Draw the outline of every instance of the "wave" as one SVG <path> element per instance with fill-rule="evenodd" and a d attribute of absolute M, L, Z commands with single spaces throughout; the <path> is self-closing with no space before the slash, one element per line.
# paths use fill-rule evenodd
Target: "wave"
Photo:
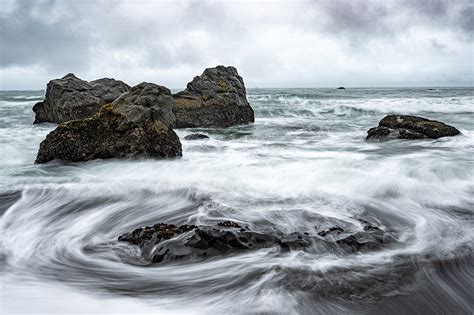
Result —
<path fill-rule="evenodd" d="M 355 116 L 378 113 L 383 114 L 424 114 L 435 113 L 470 114 L 474 113 L 474 109 L 472 105 L 472 97 L 444 98 L 435 98 L 375 99 L 337 100 L 308 99 L 296 96 L 286 97 L 283 96 L 277 97 L 272 96 L 264 102 L 257 100 L 252 103 L 260 117 L 269 117 L 273 116 L 286 117 L 314 117 L 329 114 L 333 114 L 337 116 Z M 268 106 L 267 102 L 273 104 Z"/>

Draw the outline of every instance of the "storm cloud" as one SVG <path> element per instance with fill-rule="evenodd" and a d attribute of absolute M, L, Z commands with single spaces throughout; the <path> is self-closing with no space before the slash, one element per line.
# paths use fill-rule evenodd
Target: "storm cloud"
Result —
<path fill-rule="evenodd" d="M 147 80 L 171 87 L 182 87 L 206 67 L 222 64 L 236 66 L 248 85 L 261 87 L 336 86 L 365 86 L 472 85 L 474 76 L 474 24 L 473 20 L 474 0 L 429 0 L 356 1 L 330 0 L 308 1 L 124 1 L 54 1 L 2 0 L 0 11 L 0 89 L 42 89 L 50 79 L 72 72 L 87 80 L 106 76 L 121 79 L 131 84 Z"/>

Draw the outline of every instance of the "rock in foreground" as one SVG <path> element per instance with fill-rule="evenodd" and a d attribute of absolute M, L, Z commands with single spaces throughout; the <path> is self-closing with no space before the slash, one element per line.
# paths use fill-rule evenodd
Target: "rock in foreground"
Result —
<path fill-rule="evenodd" d="M 201 76 L 196 76 L 192 81 L 188 83 L 186 89 L 174 95 L 175 101 L 173 111 L 176 116 L 175 128 L 203 127 L 220 128 L 241 124 L 246 124 L 254 122 L 254 112 L 247 100 L 246 95 L 246 91 L 243 80 L 238 74 L 236 69 L 233 67 L 216 66 L 218 67 L 205 69 Z"/>
<path fill-rule="evenodd" d="M 307 232 L 286 234 L 273 231 L 254 231 L 247 226 L 243 226 L 233 221 L 224 221 L 211 226 L 198 226 L 189 224 L 178 226 L 171 224 L 159 223 L 152 226 L 143 227 L 122 235 L 117 240 L 139 246 L 144 260 L 154 263 L 170 261 L 181 259 L 205 258 L 266 248 L 277 247 L 284 251 L 293 250 L 305 250 L 310 251 L 315 249 L 338 250 L 349 252 L 379 249 L 394 239 L 380 228 L 366 221 L 362 221 L 363 228 L 357 232 L 345 227 L 334 226 L 323 230 L 315 230 Z"/>
<path fill-rule="evenodd" d="M 99 111 L 102 106 L 113 101 L 122 94 L 128 91 L 131 88 L 124 82 L 108 78 L 105 78 L 89 82 L 80 79 L 71 73 L 59 79 L 51 80 L 47 85 L 45 100 L 34 105 L 33 110 L 36 113 L 34 123 L 41 123 L 45 122 L 60 123 L 72 120 L 90 117 Z"/>
<path fill-rule="evenodd" d="M 404 115 L 389 115 L 380 120 L 378 127 L 375 127 L 368 130 L 366 140 L 379 140 L 402 139 L 424 139 L 428 138 L 433 139 L 437 139 L 441 137 L 460 135 L 460 131 L 453 127 L 438 121 L 428 119 L 416 116 Z"/>
<path fill-rule="evenodd" d="M 170 91 L 164 87 L 149 83 L 142 83 L 132 88 L 128 93 L 123 94 L 112 103 L 104 105 L 99 112 L 91 117 L 67 122 L 61 124 L 47 136 L 40 146 L 36 161 L 38 163 L 45 163 L 55 159 L 73 162 L 84 161 L 96 159 L 121 158 L 131 156 L 150 156 L 163 158 L 181 156 L 182 152 L 181 144 L 178 137 L 171 127 L 175 120 L 172 110 L 173 98 Z"/>

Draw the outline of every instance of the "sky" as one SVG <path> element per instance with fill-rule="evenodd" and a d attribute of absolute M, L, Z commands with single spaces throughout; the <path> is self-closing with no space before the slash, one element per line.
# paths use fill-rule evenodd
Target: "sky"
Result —
<path fill-rule="evenodd" d="M 112 77 L 134 85 L 143 81 L 152 82 L 172 88 L 180 88 L 206 68 L 221 64 L 235 66 L 248 87 L 318 87 L 437 86 L 474 86 L 474 0 L 366 0 L 220 1 L 80 0 L 71 1 L 37 0 L 0 0 L 0 89 L 45 89 L 47 82 L 71 72 L 88 81 L 104 77 Z"/>

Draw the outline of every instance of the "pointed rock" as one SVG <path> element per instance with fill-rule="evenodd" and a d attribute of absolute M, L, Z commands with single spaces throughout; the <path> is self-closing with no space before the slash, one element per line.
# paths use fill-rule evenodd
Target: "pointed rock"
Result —
<path fill-rule="evenodd" d="M 243 80 L 234 67 L 218 66 L 214 68 L 207 68 L 201 76 L 196 76 L 192 81 L 188 83 L 186 89 L 174 95 L 175 103 L 173 110 L 176 116 L 175 128 L 201 127 L 220 128 L 241 124 L 246 124 L 254 122 L 254 112 L 247 100 L 246 95 L 246 91 Z"/>

